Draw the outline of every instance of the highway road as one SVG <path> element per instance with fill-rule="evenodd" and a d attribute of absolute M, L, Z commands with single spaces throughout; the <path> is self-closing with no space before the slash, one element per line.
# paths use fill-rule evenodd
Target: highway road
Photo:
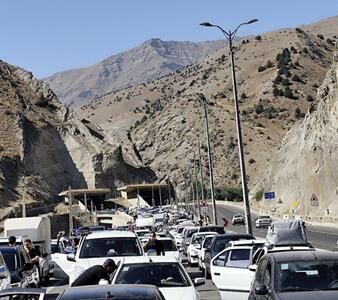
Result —
<path fill-rule="evenodd" d="M 338 223 L 335 227 L 334 225 L 330 226 L 306 224 L 307 228 L 308 236 L 310 242 L 314 247 L 319 248 L 330 250 L 338 250 L 337 244 L 338 236 Z M 222 217 L 226 217 L 230 221 L 234 214 L 244 214 L 244 210 L 240 206 L 232 205 L 226 204 L 228 205 L 217 205 L 217 216 L 218 224 L 223 224 Z M 255 227 L 254 219 L 259 215 L 255 212 L 251 212 L 253 222 L 252 223 L 253 233 L 256 238 L 265 238 L 266 236 L 267 229 L 263 228 L 259 229 Z M 241 233 L 246 233 L 246 227 L 242 225 L 238 225 L 234 226 L 229 224 L 227 229 Z"/>

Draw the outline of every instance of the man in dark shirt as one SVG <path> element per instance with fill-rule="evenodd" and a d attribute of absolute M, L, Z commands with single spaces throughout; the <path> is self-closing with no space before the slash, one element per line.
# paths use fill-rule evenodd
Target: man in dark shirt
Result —
<path fill-rule="evenodd" d="M 26 253 L 27 253 L 31 260 L 33 264 L 35 264 L 38 268 L 39 270 L 39 262 L 41 255 L 40 251 L 34 247 L 30 239 L 26 239 L 24 242 L 24 249 Z"/>
<path fill-rule="evenodd" d="M 117 269 L 117 267 L 113 259 L 108 259 L 102 264 L 104 265 L 95 265 L 86 270 L 73 282 L 71 286 L 73 287 L 78 286 L 93 285 L 97 285 L 101 279 L 107 280 L 110 284 L 110 275 L 113 271 Z"/>
<path fill-rule="evenodd" d="M 161 253 L 164 257 L 165 253 L 164 248 L 162 243 L 161 241 L 156 239 L 156 234 L 153 230 L 150 234 L 150 238 L 146 243 L 144 246 L 144 249 L 145 251 L 154 250 L 156 251 L 157 255 L 161 255 Z"/>

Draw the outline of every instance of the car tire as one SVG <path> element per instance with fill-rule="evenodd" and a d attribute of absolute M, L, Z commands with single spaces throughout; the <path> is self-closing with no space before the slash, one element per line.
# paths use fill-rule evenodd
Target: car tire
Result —
<path fill-rule="evenodd" d="M 205 267 L 204 274 L 205 279 L 211 279 L 211 274 L 207 271 L 207 267 L 206 269 Z"/>

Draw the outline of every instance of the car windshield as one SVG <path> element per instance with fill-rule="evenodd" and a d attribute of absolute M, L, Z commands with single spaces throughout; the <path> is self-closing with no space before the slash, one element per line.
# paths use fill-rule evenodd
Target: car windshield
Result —
<path fill-rule="evenodd" d="M 164 248 L 164 251 L 178 251 L 177 247 L 176 246 L 172 240 L 159 240 L 161 241 Z"/>
<path fill-rule="evenodd" d="M 338 260 L 323 260 L 315 259 L 317 260 L 281 262 L 277 264 L 276 273 L 277 274 L 276 279 L 277 290 L 280 292 L 301 291 L 308 290 L 338 290 Z"/>
<path fill-rule="evenodd" d="M 115 284 L 146 284 L 155 285 L 158 287 L 185 287 L 190 286 L 190 282 L 178 263 L 157 263 L 149 262 L 151 263 L 139 264 L 127 264 L 123 265 L 115 280 Z"/>
<path fill-rule="evenodd" d="M 3 253 L 3 256 L 5 261 L 8 268 L 11 272 L 16 270 L 17 268 L 17 262 L 16 255 L 13 253 Z"/>
<path fill-rule="evenodd" d="M 79 257 L 82 258 L 106 257 L 115 256 L 138 256 L 142 255 L 141 250 L 139 246 L 136 238 L 132 238 L 124 237 L 126 238 L 119 237 L 114 238 L 87 239 L 83 243 L 80 253 Z"/>
<path fill-rule="evenodd" d="M 205 236 L 206 235 L 195 235 L 192 239 L 192 244 L 201 244 Z"/>
<path fill-rule="evenodd" d="M 213 237 L 208 236 L 208 238 L 207 236 L 204 240 L 204 244 L 203 247 L 206 248 L 209 246 L 213 238 Z"/>

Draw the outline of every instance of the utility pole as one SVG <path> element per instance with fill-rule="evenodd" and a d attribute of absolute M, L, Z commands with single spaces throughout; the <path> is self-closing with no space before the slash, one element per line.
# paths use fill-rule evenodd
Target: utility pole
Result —
<path fill-rule="evenodd" d="M 200 201 L 199 195 L 198 178 L 196 167 L 196 163 L 195 152 L 194 153 L 194 173 L 195 179 L 196 193 L 198 209 L 198 216 L 200 220 L 201 218 Z"/>
<path fill-rule="evenodd" d="M 206 136 L 207 144 L 208 156 L 208 160 L 210 179 L 210 191 L 212 203 L 212 207 L 214 224 L 217 225 L 217 220 L 216 205 L 214 191 L 213 171 L 212 158 L 210 142 L 209 134 L 208 115 L 207 104 L 207 100 L 203 94 L 198 94 L 199 97 L 204 109 L 205 125 Z"/>
<path fill-rule="evenodd" d="M 168 190 L 169 202 L 170 206 L 172 206 L 171 191 L 171 186 L 170 181 L 169 174 L 167 175 L 168 179 Z"/>
<path fill-rule="evenodd" d="M 200 174 L 202 189 L 201 191 L 202 195 L 202 201 L 205 200 L 204 191 L 203 175 L 202 162 L 201 157 L 200 142 L 199 135 L 197 136 L 198 140 L 198 143 L 199 157 Z"/>
<path fill-rule="evenodd" d="M 26 216 L 26 198 L 25 200 L 27 191 L 26 188 L 26 177 L 24 176 L 23 182 L 24 186 L 23 187 L 22 202 L 22 217 L 25 218 Z"/>
<path fill-rule="evenodd" d="M 70 235 L 73 228 L 73 222 L 72 205 L 72 195 L 71 188 L 69 185 L 68 194 L 69 210 L 69 233 Z"/>

